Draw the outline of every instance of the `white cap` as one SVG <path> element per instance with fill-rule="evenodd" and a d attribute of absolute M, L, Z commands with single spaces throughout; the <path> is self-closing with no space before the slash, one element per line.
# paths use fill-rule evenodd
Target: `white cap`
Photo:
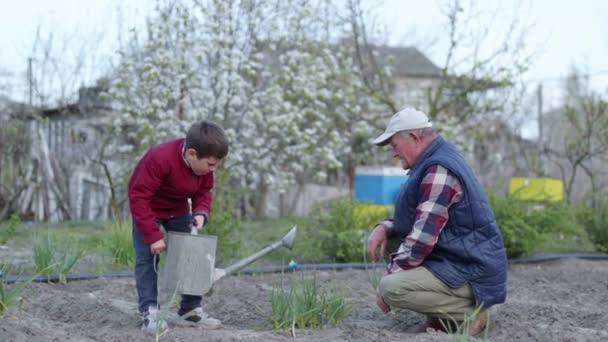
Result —
<path fill-rule="evenodd" d="M 384 133 L 372 140 L 372 143 L 381 146 L 386 145 L 391 137 L 395 134 L 401 131 L 432 127 L 432 124 L 426 114 L 413 108 L 405 108 L 393 115 L 388 124 Z"/>

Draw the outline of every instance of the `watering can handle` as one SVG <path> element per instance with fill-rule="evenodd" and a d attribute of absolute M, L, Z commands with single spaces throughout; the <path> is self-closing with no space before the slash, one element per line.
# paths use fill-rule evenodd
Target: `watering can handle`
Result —
<path fill-rule="evenodd" d="M 191 220 L 189 227 L 190 227 L 190 233 L 193 235 L 198 235 L 198 230 L 196 228 L 196 222 L 194 218 L 192 218 L 192 222 Z"/>

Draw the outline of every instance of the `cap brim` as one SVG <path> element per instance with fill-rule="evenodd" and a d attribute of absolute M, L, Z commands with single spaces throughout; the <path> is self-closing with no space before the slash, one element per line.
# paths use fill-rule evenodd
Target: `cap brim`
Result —
<path fill-rule="evenodd" d="M 386 132 L 371 141 L 374 144 L 379 146 L 383 146 L 388 144 L 390 139 L 395 133 L 388 133 Z"/>

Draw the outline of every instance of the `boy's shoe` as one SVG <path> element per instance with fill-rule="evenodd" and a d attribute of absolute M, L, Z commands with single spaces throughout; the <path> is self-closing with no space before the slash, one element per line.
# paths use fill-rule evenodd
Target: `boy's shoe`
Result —
<path fill-rule="evenodd" d="M 143 313 L 143 320 L 142 329 L 144 332 L 160 336 L 164 335 L 168 330 L 168 325 L 164 320 L 159 317 L 159 311 L 157 308 L 150 306 L 147 311 Z"/>
<path fill-rule="evenodd" d="M 193 309 L 179 309 L 177 314 L 178 318 L 176 324 L 180 325 L 193 326 L 199 326 L 205 329 L 213 330 L 214 329 L 218 329 L 222 327 L 222 324 L 220 320 L 211 317 L 203 311 L 202 307 L 197 307 Z"/>

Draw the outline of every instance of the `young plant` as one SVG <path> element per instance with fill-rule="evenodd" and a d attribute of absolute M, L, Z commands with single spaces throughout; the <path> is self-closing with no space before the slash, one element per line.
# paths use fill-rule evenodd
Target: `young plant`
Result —
<path fill-rule="evenodd" d="M 166 306 L 166 309 L 160 309 L 157 318 L 157 322 L 155 334 L 155 340 L 156 342 L 160 341 L 160 338 L 168 332 L 168 323 L 171 316 L 171 312 L 169 310 L 170 306 Z M 174 302 L 176 297 L 176 293 L 175 291 L 170 302 Z"/>
<path fill-rule="evenodd" d="M 74 244 L 64 250 L 67 252 L 62 253 L 58 259 L 56 264 L 57 266 L 56 270 L 59 277 L 59 283 L 65 284 L 67 280 L 67 276 L 75 265 L 84 255 L 85 251 L 84 247 L 78 244 Z"/>
<path fill-rule="evenodd" d="M 442 320 L 440 321 L 444 329 L 448 334 L 452 342 L 466 342 L 471 340 L 471 332 L 474 327 L 474 324 L 484 315 L 485 323 L 483 340 L 487 341 L 489 336 L 490 321 L 488 312 L 481 314 L 482 308 L 480 305 L 472 314 L 468 315 L 465 314 L 464 321 L 459 322 L 452 318 L 447 323 Z"/>
<path fill-rule="evenodd" d="M 50 281 L 50 275 L 52 274 L 54 265 L 54 248 L 51 239 L 50 235 L 47 234 L 46 236 L 39 236 L 35 237 L 34 241 L 33 252 L 35 269 L 36 273 L 46 276 L 48 281 Z"/>
<path fill-rule="evenodd" d="M 64 244 L 68 246 L 60 246 L 48 235 L 35 238 L 33 249 L 34 249 L 34 261 L 36 273 L 47 276 L 49 282 L 52 274 L 57 274 L 59 278 L 59 283 L 65 283 L 69 273 L 80 259 L 84 256 L 85 251 L 83 247 L 75 241 L 68 241 Z"/>
<path fill-rule="evenodd" d="M 168 324 L 171 320 L 171 317 L 175 317 L 171 310 L 179 306 L 179 300 L 178 296 L 179 282 L 172 294 L 167 304 L 163 306 L 159 307 L 157 319 L 157 324 L 155 334 L 155 340 L 156 342 L 160 341 L 160 338 L 168 332 Z"/>
<path fill-rule="evenodd" d="M 291 279 L 291 285 L 287 288 L 282 285 L 273 288 L 271 295 L 272 319 L 273 329 L 291 329 L 295 336 L 295 328 L 318 328 L 330 323 L 335 325 L 344 319 L 350 309 L 346 303 L 344 293 L 337 290 L 328 290 L 322 287 L 318 286 L 315 273 L 313 276 L 310 280 L 305 279 L 303 274 L 298 282 L 295 275 Z"/>
<path fill-rule="evenodd" d="M 346 302 L 344 293 L 340 290 L 334 289 L 332 293 L 328 296 L 323 296 L 323 309 L 325 321 L 331 324 L 336 325 L 346 318 L 350 308 Z"/>
<path fill-rule="evenodd" d="M 384 271 L 380 268 L 376 268 L 372 266 L 371 268 L 367 268 L 367 273 L 368 281 L 374 290 L 377 291 L 378 289 L 379 284 L 382 278 L 383 272 Z"/>
<path fill-rule="evenodd" d="M 0 269 L 0 317 L 4 316 L 4 313 L 10 306 L 22 298 L 20 295 L 26 286 L 30 285 L 34 278 L 35 278 L 39 275 L 35 275 L 28 279 L 23 280 L 9 286 L 5 279 L 10 272 L 10 268 L 6 266 L 2 266 Z"/>
<path fill-rule="evenodd" d="M 367 258 L 367 253 L 366 244 L 364 241 L 363 246 L 363 258 L 367 275 L 368 281 L 374 290 L 377 291 L 378 287 L 383 275 L 383 269 L 376 267 L 373 263 L 368 263 Z"/>

